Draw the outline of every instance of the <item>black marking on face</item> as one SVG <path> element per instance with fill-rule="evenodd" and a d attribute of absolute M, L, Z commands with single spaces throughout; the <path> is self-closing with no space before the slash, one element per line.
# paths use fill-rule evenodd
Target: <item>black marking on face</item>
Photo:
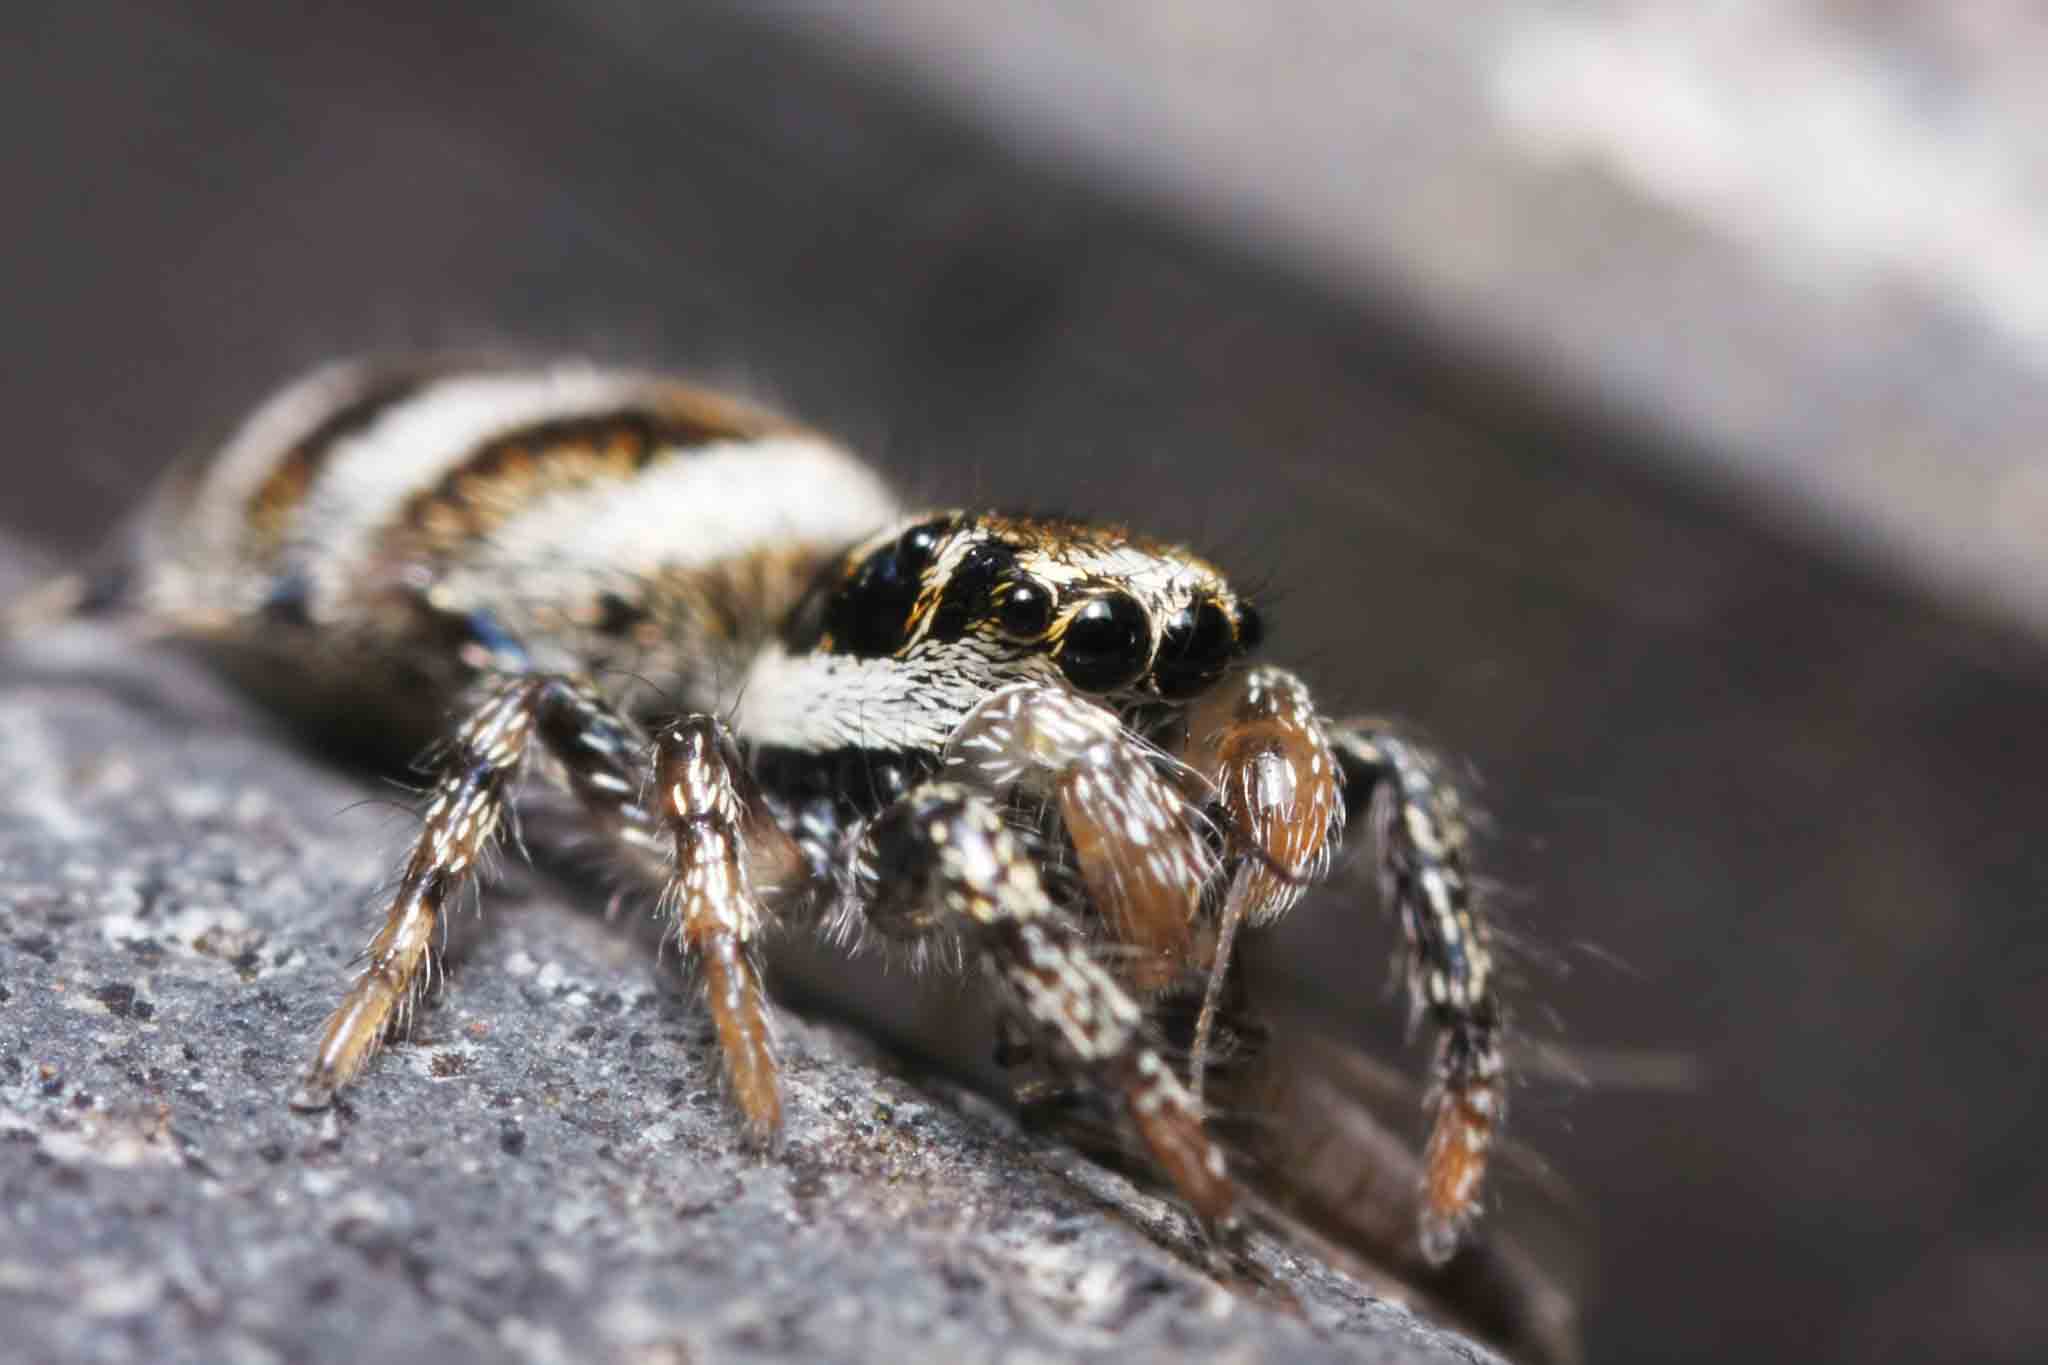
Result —
<path fill-rule="evenodd" d="M 1127 685 L 1143 674 L 1151 658 L 1150 622 L 1144 607 L 1126 592 L 1110 591 L 1090 599 L 1068 620 L 1055 655 L 1069 682 L 1085 691 L 1109 691 Z"/>
<path fill-rule="evenodd" d="M 894 653 L 905 644 L 923 583 L 946 536 L 956 528 L 956 519 L 948 517 L 921 523 L 866 557 L 826 598 L 820 624 L 823 632 L 810 643 L 829 652 L 861 657 L 883 657 Z"/>
<path fill-rule="evenodd" d="M 975 544 L 966 552 L 946 583 L 930 624 L 929 639 L 944 643 L 956 642 L 977 624 L 991 619 L 996 613 L 996 594 L 1005 581 L 1013 576 L 1017 557 L 1015 549 L 1000 540 L 988 539 Z"/>

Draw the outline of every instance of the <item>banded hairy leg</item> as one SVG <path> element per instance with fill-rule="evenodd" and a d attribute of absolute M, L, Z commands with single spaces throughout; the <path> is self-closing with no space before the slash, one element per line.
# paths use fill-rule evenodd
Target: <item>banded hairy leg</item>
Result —
<path fill-rule="evenodd" d="M 666 727 L 656 748 L 651 802 L 674 847 L 673 865 L 661 900 L 688 963 L 696 967 L 722 1050 L 726 1077 L 756 1143 L 769 1143 L 780 1131 L 781 1103 L 770 1012 L 759 964 L 759 940 L 768 917 L 763 888 L 795 889 L 806 875 L 796 842 L 775 822 L 726 726 L 714 717 L 698 715 Z"/>
<path fill-rule="evenodd" d="M 1423 1256 L 1434 1265 L 1449 1260 L 1476 1214 L 1490 1146 L 1504 1115 L 1503 1015 L 1492 985 L 1490 930 L 1471 897 L 1463 808 L 1438 759 L 1390 726 L 1372 721 L 1324 722 L 1301 681 L 1279 668 L 1260 666 L 1238 672 L 1197 700 L 1186 716 L 1182 756 L 1208 782 L 1236 858 L 1220 912 L 1217 943 L 1192 1043 L 1192 1081 L 1199 1092 L 1230 966 L 1231 946 L 1239 924 L 1267 925 L 1292 908 L 1310 886 L 1327 876 L 1346 825 L 1368 829 L 1380 899 L 1403 926 L 1408 993 L 1416 1016 L 1426 1013 L 1440 1033 L 1427 1105 L 1432 1117 L 1422 1170 L 1418 1233 Z"/>
<path fill-rule="evenodd" d="M 702 991 L 718 1028 L 728 1078 L 756 1141 L 771 1140 L 779 1124 L 780 1110 L 766 1001 L 753 953 L 766 911 L 755 885 L 797 876 L 796 847 L 766 815 L 733 745 L 714 718 L 695 717 L 668 727 L 655 751 L 655 784 L 648 800 L 647 746 L 634 726 L 584 680 L 530 675 L 492 685 L 443 751 L 418 836 L 360 973 L 322 1031 L 309 1072 L 291 1102 L 300 1109 L 324 1108 L 338 1089 L 352 1081 L 393 1030 L 403 1028 L 432 973 L 435 932 L 448 905 L 473 884 L 478 866 L 517 798 L 517 787 L 537 743 L 591 822 L 611 839 L 642 879 L 664 884 L 662 906 L 674 917 L 676 938 L 701 974 Z"/>
<path fill-rule="evenodd" d="M 436 934 L 447 906 L 474 884 L 480 861 L 499 833 L 536 740 L 548 750 L 587 814 L 644 858 L 658 850 L 654 821 L 639 803 L 641 745 L 636 729 L 583 680 L 530 674 L 486 683 L 479 701 L 440 752 L 435 780 L 422 811 L 422 823 L 380 927 L 364 953 L 364 966 L 321 1032 L 308 1073 L 291 1100 L 296 1109 L 321 1109 L 366 1066 L 393 1030 L 404 1027 L 431 976 Z"/>
<path fill-rule="evenodd" d="M 1505 1116 L 1503 1036 L 1505 1021 L 1495 988 L 1490 926 L 1473 902 L 1467 859 L 1468 832 L 1461 801 L 1436 755 L 1381 721 L 1354 720 L 1330 726 L 1330 740 L 1344 768 L 1347 807 L 1367 816 L 1374 840 L 1374 863 L 1382 901 L 1399 917 L 1406 945 L 1408 995 L 1414 1015 L 1427 1014 L 1439 1033 L 1430 1100 L 1433 1119 L 1425 1153 L 1422 1241 L 1425 1254 L 1438 1262 L 1448 1257 L 1478 1209 L 1478 1195 L 1495 1135 Z"/>
<path fill-rule="evenodd" d="M 1087 935 L 1046 893 L 1025 837 L 1008 827 L 999 806 L 960 783 L 940 781 L 919 786 L 871 822 L 852 853 L 852 879 L 867 923 L 892 938 L 961 931 L 1005 996 L 1008 1016 L 1064 1080 L 1110 1096 L 1160 1169 L 1206 1227 L 1219 1233 L 1230 1227 L 1237 1198 L 1220 1150 L 1207 1133 L 1199 1107 L 1176 1077 L 1144 1012 L 1097 958 Z"/>

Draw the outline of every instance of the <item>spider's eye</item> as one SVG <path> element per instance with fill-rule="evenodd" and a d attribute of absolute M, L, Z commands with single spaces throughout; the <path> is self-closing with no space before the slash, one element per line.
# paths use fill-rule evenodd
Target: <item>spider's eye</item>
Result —
<path fill-rule="evenodd" d="M 1051 625 L 1053 613 L 1052 593 L 1039 584 L 1027 579 L 1019 579 L 1010 583 L 1003 589 L 998 607 L 998 625 L 1005 635 L 1018 640 L 1034 640 L 1044 635 Z"/>
<path fill-rule="evenodd" d="M 946 524 L 927 523 L 908 530 L 894 542 L 870 554 L 833 599 L 826 625 L 838 650 L 869 658 L 889 654 L 901 647 L 926 573 L 932 562 Z"/>
<path fill-rule="evenodd" d="M 1069 681 L 1086 691 L 1106 691 L 1128 684 L 1143 672 L 1149 660 L 1150 640 L 1146 612 L 1136 600 L 1124 593 L 1109 593 L 1089 601 L 1072 616 L 1063 634 L 1056 658 Z"/>
<path fill-rule="evenodd" d="M 1205 600 L 1178 613 L 1166 624 L 1152 678 L 1162 696 L 1173 699 L 1186 698 L 1203 690 L 1221 676 L 1234 651 L 1232 625 L 1219 604 L 1212 600 Z"/>

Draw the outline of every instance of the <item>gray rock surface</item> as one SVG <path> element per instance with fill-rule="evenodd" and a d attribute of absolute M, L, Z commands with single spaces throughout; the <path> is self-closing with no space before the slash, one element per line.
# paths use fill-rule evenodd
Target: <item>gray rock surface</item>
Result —
<path fill-rule="evenodd" d="M 784 1147 L 767 1158 L 746 1151 L 719 1093 L 709 1032 L 646 934 L 518 871 L 458 926 L 448 989 L 334 1112 L 295 1116 L 283 1101 L 360 942 L 406 818 L 376 787 L 307 758 L 192 664 L 164 652 L 77 630 L 0 657 L 0 1289 L 0 1358 L 26 1360 L 955 1360 L 1148 1359 L 1470 1361 L 1494 1359 L 1287 1248 L 1261 1241 L 1254 1257 L 1277 1290 L 1229 1290 L 1197 1268 L 1186 1224 L 1170 1205 L 1048 1143 L 1022 1135 L 985 1103 L 894 1071 L 859 1040 L 790 1018 L 785 1025 L 789 1119 Z"/>

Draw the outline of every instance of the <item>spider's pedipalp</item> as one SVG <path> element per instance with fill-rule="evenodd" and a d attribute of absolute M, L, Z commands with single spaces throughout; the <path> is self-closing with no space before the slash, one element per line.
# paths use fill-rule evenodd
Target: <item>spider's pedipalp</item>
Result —
<path fill-rule="evenodd" d="M 1235 853 L 1244 858 L 1243 916 L 1254 926 L 1272 921 L 1292 907 L 1327 871 L 1346 822 L 1336 763 L 1305 685 L 1290 672 L 1264 665 L 1232 675 L 1188 709 L 1184 761 L 1211 784 Z"/>
<path fill-rule="evenodd" d="M 1232 675 L 1192 704 L 1184 720 L 1181 757 L 1212 791 L 1235 869 L 1224 896 L 1206 987 L 1191 1046 L 1190 1078 L 1198 1096 L 1202 1093 L 1211 1045 L 1239 927 L 1268 923 L 1285 913 L 1327 870 L 1345 824 L 1336 763 L 1304 683 L 1284 670 L 1262 665 Z"/>
<path fill-rule="evenodd" d="M 1467 830 L 1459 797 L 1429 752 L 1382 724 L 1360 720 L 1331 727 L 1331 741 L 1345 769 L 1347 805 L 1369 808 L 1382 899 L 1400 918 L 1407 946 L 1407 981 L 1412 1007 L 1429 1016 L 1440 1032 L 1431 1097 L 1433 1117 L 1425 1158 L 1421 1237 L 1424 1254 L 1435 1263 L 1449 1259 L 1463 1229 L 1476 1214 L 1490 1146 L 1504 1115 L 1502 1013 L 1494 993 L 1489 927 L 1472 902 L 1466 863 Z"/>
<path fill-rule="evenodd" d="M 1155 1161 L 1205 1225 L 1218 1228 L 1230 1222 L 1236 1198 L 1220 1151 L 1205 1131 L 1199 1107 L 1175 1075 L 1140 1007 L 1094 957 L 1083 933 L 1048 897 L 1024 839 L 1007 827 L 996 804 L 956 782 L 933 782 L 915 790 L 875 818 L 861 841 L 859 896 L 884 932 L 921 932 L 942 924 L 961 926 L 1005 992 L 1012 1018 L 1050 1065 L 1087 1089 L 1109 1094 Z"/>
<path fill-rule="evenodd" d="M 1000 690 L 974 709 L 955 732 L 946 750 L 947 774 L 991 791 L 1038 790 L 1054 797 L 1091 901 L 1120 944 L 1135 950 L 1128 977 L 1143 990 L 1162 985 L 1184 964 L 1203 890 L 1215 868 L 1196 808 L 1164 771 L 1170 761 L 1125 728 L 1113 713 L 1059 687 L 1024 684 Z"/>

